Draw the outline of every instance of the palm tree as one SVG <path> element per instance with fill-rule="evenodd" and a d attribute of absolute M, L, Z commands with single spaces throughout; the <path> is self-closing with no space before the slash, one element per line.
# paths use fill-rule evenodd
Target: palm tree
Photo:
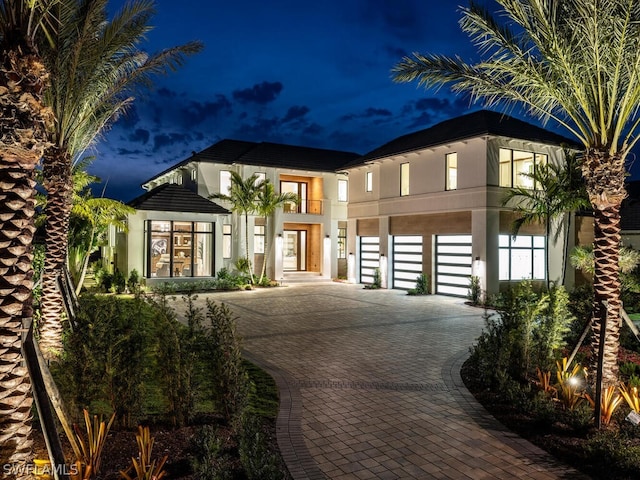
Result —
<path fill-rule="evenodd" d="M 595 248 L 594 299 L 594 345 L 598 345 L 601 333 L 605 335 L 604 386 L 616 383 L 621 301 L 618 256 L 620 241 L 620 205 L 626 194 L 624 184 L 626 157 L 637 141 L 640 122 L 636 117 L 640 101 L 640 50 L 637 43 L 640 33 L 640 2 L 625 0 L 496 0 L 503 10 L 495 15 L 475 2 L 462 9 L 461 27 L 471 38 L 484 58 L 475 64 L 469 64 L 457 57 L 415 54 L 402 60 L 393 69 L 394 80 L 401 82 L 417 81 L 426 88 L 451 85 L 454 92 L 468 94 L 473 101 L 482 100 L 487 106 L 520 107 L 543 121 L 552 120 L 568 129 L 584 147 L 583 174 L 590 203 L 594 211 Z M 606 332 L 601 331 L 603 314 L 606 307 Z"/>
<path fill-rule="evenodd" d="M 287 203 L 299 203 L 300 199 L 298 195 L 290 192 L 282 193 L 276 193 L 273 185 L 269 180 L 265 180 L 258 192 L 256 202 L 256 210 L 258 214 L 264 217 L 265 223 L 264 258 L 259 281 L 261 283 L 265 275 L 268 256 L 268 243 L 267 239 L 269 238 L 268 219 L 275 213 L 277 209 L 282 207 Z"/>
<path fill-rule="evenodd" d="M 256 205 L 258 194 L 264 183 L 256 173 L 244 180 L 241 175 L 235 171 L 231 171 L 231 184 L 227 194 L 222 192 L 209 196 L 213 199 L 219 199 L 230 203 L 231 211 L 241 216 L 244 215 L 245 219 L 245 256 L 249 272 L 251 283 L 254 283 L 254 275 L 252 263 L 249 257 L 249 243 L 248 216 L 255 213 L 257 209 Z"/>
<path fill-rule="evenodd" d="M 564 165 L 548 164 L 538 165 L 532 173 L 521 174 L 531 179 L 536 188 L 515 187 L 508 189 L 502 200 L 503 205 L 511 204 L 518 217 L 512 222 L 512 233 L 515 237 L 524 225 L 541 224 L 545 225 L 546 282 L 548 290 L 550 285 L 549 256 L 549 238 L 554 230 L 554 239 L 558 240 L 564 224 L 564 244 L 563 249 L 562 282 L 564 285 L 564 273 L 566 269 L 567 260 L 568 240 L 571 212 L 583 208 L 588 208 L 589 204 L 576 155 L 565 151 L 565 161 Z"/>
<path fill-rule="evenodd" d="M 34 230 L 35 198 L 34 170 L 47 145 L 46 130 L 53 125 L 54 118 L 51 110 L 42 103 L 42 94 L 49 80 L 49 73 L 39 53 L 38 43 L 51 34 L 50 26 L 56 22 L 50 18 L 50 9 L 55 1 L 23 0 L 0 0 L 0 130 L 2 137 L 0 144 L 0 385 L 0 455 L 5 464 L 19 465 L 29 460 L 32 448 L 31 427 L 31 384 L 23 357 L 23 329 L 28 328 L 32 318 L 33 260 L 32 246 Z M 25 468 L 15 478 L 29 478 L 29 471 Z"/>
<path fill-rule="evenodd" d="M 107 13 L 107 0 L 75 0 L 67 4 L 59 5 L 57 10 L 60 23 L 56 38 L 56 47 L 48 50 L 45 58 L 53 73 L 51 87 L 46 91 L 45 101 L 54 111 L 58 122 L 49 131 L 50 146 L 45 153 L 44 170 L 44 185 L 47 191 L 45 241 L 47 249 L 42 284 L 40 344 L 45 356 L 52 360 L 62 350 L 62 331 L 61 316 L 63 305 L 58 280 L 67 261 L 69 220 L 73 196 L 72 167 L 85 151 L 108 126 L 122 114 L 133 101 L 137 89 L 150 87 L 152 76 L 174 71 L 184 63 L 187 55 L 197 52 L 203 47 L 197 41 L 169 49 L 150 56 L 136 48 L 152 28 L 149 24 L 155 12 L 153 2 L 141 0 L 130 2 L 110 20 Z"/>

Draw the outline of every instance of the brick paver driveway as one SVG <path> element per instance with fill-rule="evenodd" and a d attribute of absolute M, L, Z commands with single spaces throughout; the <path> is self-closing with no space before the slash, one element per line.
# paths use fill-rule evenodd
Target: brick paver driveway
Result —
<path fill-rule="evenodd" d="M 413 297 L 394 290 L 365 291 L 361 286 L 329 283 L 240 292 L 200 295 L 199 303 L 208 297 L 225 302 L 237 316 L 247 356 L 264 367 L 276 378 L 281 393 L 281 405 L 278 423 L 278 442 L 294 479 L 530 479 L 586 478 L 552 459 L 539 449 L 504 429 L 478 405 L 462 384 L 458 371 L 472 343 L 482 329 L 481 311 L 467 306 L 461 300 L 438 296 Z"/>

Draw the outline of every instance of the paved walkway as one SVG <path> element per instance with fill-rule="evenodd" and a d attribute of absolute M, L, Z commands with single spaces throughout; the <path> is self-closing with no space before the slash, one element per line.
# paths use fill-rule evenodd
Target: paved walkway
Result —
<path fill-rule="evenodd" d="M 270 372 L 277 381 L 281 397 L 277 431 L 280 448 L 294 479 L 571 479 L 588 478 L 554 460 L 541 450 L 506 430 L 477 403 L 461 382 L 459 370 L 483 324 L 480 311 L 465 305 L 461 300 L 438 296 L 415 297 L 393 290 L 364 290 L 361 286 L 327 283 L 250 291 L 201 295 L 199 303 L 207 297 L 227 303 L 237 317 L 247 356 Z"/>

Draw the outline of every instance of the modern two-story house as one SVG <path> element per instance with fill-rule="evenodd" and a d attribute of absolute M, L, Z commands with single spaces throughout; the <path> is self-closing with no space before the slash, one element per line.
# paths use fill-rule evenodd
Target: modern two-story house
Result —
<path fill-rule="evenodd" d="M 129 234 L 118 233 L 115 263 L 123 272 L 136 268 L 150 283 L 169 279 L 181 281 L 214 276 L 222 268 L 233 268 L 235 261 L 245 255 L 245 222 L 223 201 L 209 199 L 212 194 L 228 191 L 232 170 L 247 178 L 254 174 L 273 183 L 277 191 L 297 193 L 301 201 L 278 210 L 268 224 L 256 214 L 248 217 L 249 254 L 258 273 L 268 251 L 267 276 L 279 281 L 304 271 L 322 278 L 347 277 L 351 282 L 371 283 L 376 268 L 380 269 L 384 288 L 413 288 L 420 272 L 429 276 L 433 293 L 466 296 L 471 276 L 479 276 L 481 287 L 490 295 L 511 282 L 527 278 L 544 282 L 549 258 L 549 278 L 557 281 L 564 275 L 568 285 L 573 282 L 573 269 L 563 272 L 564 234 L 550 242 L 547 252 L 543 225 L 525 226 L 517 237 L 510 236 L 514 212 L 501 204 L 505 191 L 512 186 L 535 187 L 525 174 L 544 162 L 563 163 L 563 147 L 577 147 L 569 140 L 549 131 L 508 116 L 488 111 L 477 111 L 395 139 L 362 156 L 355 153 L 278 144 L 227 140 L 221 141 L 163 171 L 142 185 L 148 192 L 129 203 L 138 210 L 129 218 Z M 568 234 L 569 245 L 591 241 L 590 218 L 576 217 Z"/>
<path fill-rule="evenodd" d="M 343 168 L 349 177 L 348 248 L 351 280 L 365 283 L 372 281 L 374 269 L 379 267 L 388 288 L 412 288 L 419 273 L 428 274 L 434 294 L 467 295 L 471 275 L 479 276 L 483 290 L 490 294 L 509 282 L 523 279 L 546 280 L 545 230 L 541 225 L 525 226 L 515 238 L 510 235 L 514 213 L 502 205 L 505 189 L 515 186 L 534 188 L 532 179 L 520 174 L 532 172 L 541 163 L 564 161 L 563 146 L 572 147 L 571 140 L 514 118 L 490 111 L 478 111 L 393 140 L 351 162 Z M 550 279 L 561 279 L 564 235 L 549 244 Z M 574 243 L 575 233 L 572 229 L 569 242 Z"/>
<path fill-rule="evenodd" d="M 339 172 L 340 167 L 358 157 L 355 153 L 269 143 L 259 143 L 231 140 L 223 140 L 159 173 L 142 185 L 148 192 L 128 203 L 138 211 L 128 219 L 129 232 L 117 234 L 114 263 L 122 272 L 136 269 L 151 283 L 170 280 L 183 281 L 213 277 L 222 267 L 232 270 L 236 261 L 246 256 L 245 234 L 248 227 L 249 253 L 255 272 L 260 272 L 267 251 L 267 277 L 280 281 L 300 271 L 329 279 L 346 273 L 346 255 L 347 175 Z M 278 192 L 295 193 L 301 201 L 283 205 L 268 222 L 256 214 L 251 214 L 246 221 L 237 214 L 229 203 L 221 200 L 211 200 L 211 195 L 229 192 L 232 170 L 246 179 L 256 173 L 258 180 L 269 180 Z"/>

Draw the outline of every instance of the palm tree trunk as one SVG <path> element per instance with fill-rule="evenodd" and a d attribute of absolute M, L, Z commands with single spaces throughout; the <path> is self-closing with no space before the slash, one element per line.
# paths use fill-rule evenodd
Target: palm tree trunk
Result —
<path fill-rule="evenodd" d="M 248 212 L 245 212 L 245 244 L 247 264 L 249 272 L 251 285 L 254 281 L 253 262 L 250 260 L 249 247 L 249 241 L 248 218 Z"/>
<path fill-rule="evenodd" d="M 266 273 L 266 268 L 268 257 L 268 240 L 269 236 L 268 227 L 268 217 L 265 217 L 265 221 L 264 228 L 265 226 L 264 244 L 264 248 L 263 261 L 259 282 L 261 284 Z"/>
<path fill-rule="evenodd" d="M 594 257 L 595 261 L 593 322 L 592 367 L 597 365 L 597 351 L 601 334 L 605 333 L 605 343 L 603 373 L 603 388 L 617 384 L 618 367 L 617 360 L 619 345 L 621 320 L 620 311 L 621 306 L 619 268 L 619 251 L 621 239 L 620 214 L 620 206 L 626 194 L 624 183 L 625 172 L 623 159 L 617 156 L 612 157 L 607 151 L 591 150 L 585 156 L 583 170 L 590 201 L 594 211 Z M 606 302 L 607 316 L 606 331 L 602 332 L 601 325 L 604 303 Z M 593 372 L 597 371 L 594 367 Z"/>
<path fill-rule="evenodd" d="M 32 318 L 33 260 L 32 244 L 34 232 L 35 194 L 34 167 L 42 156 L 46 147 L 45 129 L 51 125 L 52 113 L 41 103 L 41 95 L 47 80 L 47 71 L 38 57 L 24 52 L 33 51 L 26 45 L 2 51 L 0 70 L 0 173 L 0 454 L 3 464 L 19 465 L 29 460 L 32 454 L 31 421 L 32 396 L 30 379 L 24 363 L 22 349 L 25 320 Z M 27 468 L 13 478 L 22 479 L 31 478 Z"/>
<path fill-rule="evenodd" d="M 95 238 L 95 228 L 92 228 L 89 247 L 85 252 L 83 259 L 81 272 L 76 286 L 75 287 L 75 291 L 76 295 L 79 295 L 81 291 L 86 275 L 88 269 L 90 256 Z"/>
<path fill-rule="evenodd" d="M 65 150 L 55 147 L 47 150 L 44 168 L 45 187 L 47 191 L 45 234 L 46 253 L 42 278 L 41 321 L 39 328 L 40 338 L 39 342 L 44 358 L 50 361 L 57 358 L 62 353 L 62 320 L 63 304 L 62 293 L 58 287 L 58 279 L 67 260 L 68 248 L 68 231 L 72 197 L 71 163 Z"/>

